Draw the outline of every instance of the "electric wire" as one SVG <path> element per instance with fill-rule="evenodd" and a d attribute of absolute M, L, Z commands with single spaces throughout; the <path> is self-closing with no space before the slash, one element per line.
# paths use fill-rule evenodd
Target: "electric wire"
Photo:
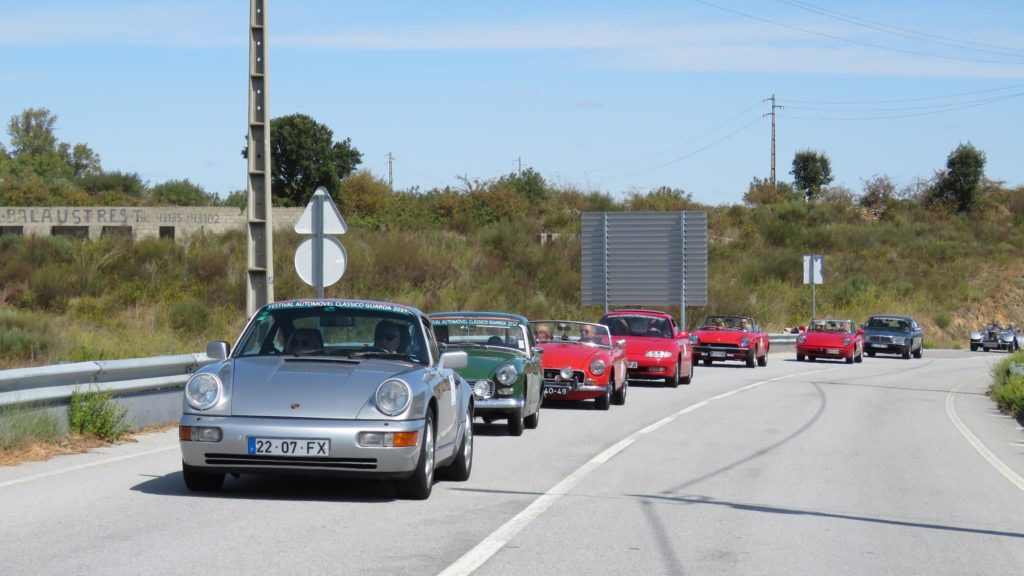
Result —
<path fill-rule="evenodd" d="M 836 101 L 786 99 L 788 103 L 803 104 L 836 105 L 859 104 L 888 104 L 937 100 L 995 92 L 1014 89 L 1024 87 L 1023 83 L 996 88 L 965 92 L 956 93 L 940 96 L 920 97 L 914 98 L 879 100 L 854 100 Z"/>

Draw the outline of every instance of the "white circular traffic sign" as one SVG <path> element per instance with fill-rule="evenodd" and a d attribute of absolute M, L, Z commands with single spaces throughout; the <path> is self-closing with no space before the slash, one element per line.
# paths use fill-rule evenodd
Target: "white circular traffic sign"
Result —
<path fill-rule="evenodd" d="M 328 286 L 333 284 L 341 278 L 345 270 L 347 262 L 347 255 L 343 246 L 338 240 L 330 236 L 323 236 L 323 286 Z M 308 238 L 301 243 L 296 250 L 294 261 L 297 273 L 306 284 L 314 287 L 313 268 L 313 238 Z"/>

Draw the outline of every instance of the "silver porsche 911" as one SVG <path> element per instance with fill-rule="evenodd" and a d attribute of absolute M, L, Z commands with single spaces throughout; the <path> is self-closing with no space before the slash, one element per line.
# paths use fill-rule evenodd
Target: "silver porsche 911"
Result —
<path fill-rule="evenodd" d="M 416 308 L 383 302 L 331 299 L 285 301 L 268 304 L 256 312 L 231 350 L 227 342 L 209 342 L 207 355 L 219 360 L 202 368 L 186 382 L 179 432 L 185 485 L 192 491 L 221 490 L 226 474 L 293 473 L 393 479 L 400 498 L 428 499 L 436 473 L 461 482 L 471 475 L 473 448 L 473 390 L 454 370 L 467 366 L 466 352 L 440 353 L 428 318 Z"/>

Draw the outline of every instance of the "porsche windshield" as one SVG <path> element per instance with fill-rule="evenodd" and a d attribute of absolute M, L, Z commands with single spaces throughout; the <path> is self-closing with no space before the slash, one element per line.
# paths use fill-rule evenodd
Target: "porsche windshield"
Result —
<path fill-rule="evenodd" d="M 398 308 L 384 309 L 349 307 L 342 305 L 298 305 L 277 307 L 270 305 L 261 310 L 241 339 L 236 349 L 235 357 L 275 355 L 298 356 L 332 355 L 354 357 L 374 356 L 409 360 L 421 363 L 429 363 L 428 349 L 417 317 Z"/>

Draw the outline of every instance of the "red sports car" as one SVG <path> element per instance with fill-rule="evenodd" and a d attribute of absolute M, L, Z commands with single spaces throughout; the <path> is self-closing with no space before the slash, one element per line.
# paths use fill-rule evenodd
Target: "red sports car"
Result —
<path fill-rule="evenodd" d="M 679 383 L 688 384 L 692 381 L 694 365 L 691 346 L 686 331 L 678 330 L 671 315 L 660 311 L 637 309 L 622 309 L 610 312 L 601 319 L 599 323 L 608 327 L 612 337 L 617 342 L 621 340 L 625 341 L 628 378 L 662 378 L 669 387 L 676 387 Z"/>
<path fill-rule="evenodd" d="M 695 361 L 702 360 L 705 365 L 711 365 L 714 361 L 737 360 L 745 362 L 748 367 L 766 366 L 770 345 L 768 336 L 750 317 L 738 316 L 709 316 L 699 329 L 690 337 L 693 344 Z"/>
<path fill-rule="evenodd" d="M 607 327 L 599 324 L 581 322 L 541 320 L 530 322 L 538 347 L 544 351 L 541 357 L 544 379 L 544 400 L 581 400 L 594 399 L 598 410 L 607 410 L 611 404 L 621 405 L 625 403 L 628 386 L 626 368 L 626 354 L 621 344 L 614 343 Z"/>
<path fill-rule="evenodd" d="M 816 319 L 798 336 L 796 348 L 796 359 L 801 362 L 806 358 L 811 361 L 821 358 L 845 359 L 846 363 L 863 362 L 863 329 L 857 328 L 853 320 Z"/>

